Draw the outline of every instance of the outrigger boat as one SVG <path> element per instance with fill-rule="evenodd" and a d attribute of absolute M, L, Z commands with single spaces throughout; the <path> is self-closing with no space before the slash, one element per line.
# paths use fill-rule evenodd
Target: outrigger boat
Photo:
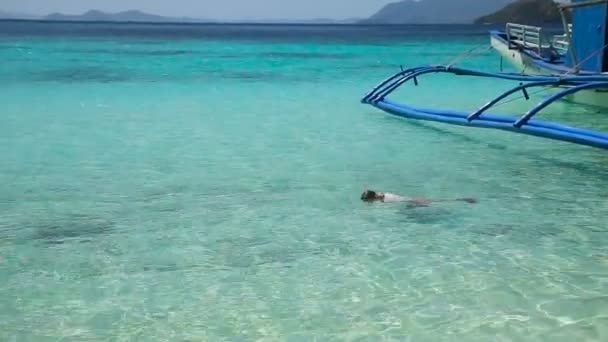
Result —
<path fill-rule="evenodd" d="M 608 149 L 608 134 L 535 119 L 535 115 L 558 100 L 567 100 L 571 102 L 596 106 L 608 113 L 608 0 L 573 0 L 569 3 L 559 5 L 565 34 L 546 39 L 541 28 L 510 23 L 506 25 L 505 31 L 490 31 L 491 47 L 518 69 L 519 73 L 498 72 L 494 73 L 445 65 L 422 66 L 403 70 L 383 81 L 363 97 L 362 102 L 376 107 L 390 114 L 411 119 L 433 121 L 463 126 L 492 128 L 601 148 Z M 437 73 L 493 78 L 518 82 L 516 86 L 493 99 L 472 113 L 456 111 L 422 108 L 389 100 L 389 95 L 406 83 L 412 82 L 417 86 L 421 75 Z M 551 89 L 552 94 L 530 109 L 521 117 L 492 114 L 488 111 L 513 95 L 521 93 L 528 101 L 531 89 Z M 567 11 L 571 14 L 572 24 L 567 24 Z"/>

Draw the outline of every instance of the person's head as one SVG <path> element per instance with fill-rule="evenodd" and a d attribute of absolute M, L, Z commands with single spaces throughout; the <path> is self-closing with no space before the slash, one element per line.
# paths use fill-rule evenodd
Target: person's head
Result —
<path fill-rule="evenodd" d="M 366 190 L 362 193 L 361 198 L 361 200 L 368 202 L 374 201 L 379 199 L 379 196 L 377 192 L 370 190 Z"/>

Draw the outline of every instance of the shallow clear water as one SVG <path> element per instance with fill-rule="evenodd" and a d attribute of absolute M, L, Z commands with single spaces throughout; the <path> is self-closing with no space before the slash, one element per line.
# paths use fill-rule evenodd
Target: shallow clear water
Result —
<path fill-rule="evenodd" d="M 177 341 L 255 340 L 308 341 L 312 340 L 513 341 L 598 341 L 608 339 L 608 200 L 608 156 L 601 150 L 501 132 L 407 121 L 391 117 L 358 102 L 364 92 L 403 65 L 447 62 L 463 51 L 488 42 L 484 28 L 451 27 L 446 38 L 436 27 L 163 26 L 0 23 L 0 104 L 0 341 L 166 340 Z M 433 78 L 422 80 L 419 89 L 405 88 L 397 97 L 427 105 L 474 109 L 509 84 L 467 79 Z M 427 208 L 408 209 L 401 204 L 365 205 L 358 198 L 365 184 L 371 188 L 431 199 L 478 197 L 477 205 L 441 203 Z M 545 115 L 584 125 L 608 123 L 601 115 L 563 104 Z M 488 51 L 465 65 L 496 71 L 500 59 Z M 521 113 L 531 104 L 520 101 L 501 107 L 507 112 Z"/>

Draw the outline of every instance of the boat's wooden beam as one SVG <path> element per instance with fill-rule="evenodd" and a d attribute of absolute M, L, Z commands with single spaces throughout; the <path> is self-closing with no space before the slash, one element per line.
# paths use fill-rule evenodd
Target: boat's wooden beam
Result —
<path fill-rule="evenodd" d="M 578 73 L 579 71 L 578 63 L 577 58 L 572 42 L 572 34 L 569 28 L 565 12 L 567 10 L 564 8 L 560 7 L 560 13 L 565 33 L 566 40 L 568 45 L 568 50 L 570 54 L 574 68 L 575 73 Z M 608 0 L 604 0 L 602 1 L 608 2 Z"/>

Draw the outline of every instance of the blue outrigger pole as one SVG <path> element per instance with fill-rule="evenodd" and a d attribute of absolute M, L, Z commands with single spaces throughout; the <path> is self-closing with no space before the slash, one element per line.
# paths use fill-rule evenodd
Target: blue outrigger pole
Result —
<path fill-rule="evenodd" d="M 596 90 L 608 90 L 608 75 L 603 72 L 608 72 L 608 32 L 605 27 L 608 22 L 608 0 L 573 0 L 572 3 L 560 6 L 565 23 L 564 11 L 578 9 L 574 12 L 572 28 L 566 24 L 566 35 L 556 36 L 550 46 L 542 45 L 540 28 L 512 24 L 508 24 L 506 32 L 492 32 L 492 46 L 504 56 L 513 58 L 514 64 L 520 63 L 524 70 L 528 68 L 537 72 L 533 74 L 503 73 L 493 73 L 450 66 L 424 66 L 402 70 L 379 84 L 363 97 L 362 102 L 376 107 L 390 114 L 411 119 L 433 121 L 456 125 L 498 129 L 605 149 L 608 149 L 608 134 L 535 119 L 535 115 L 554 102 L 566 97 L 570 98 L 582 92 L 587 92 L 608 104 L 608 94 Z M 412 82 L 416 85 L 422 75 L 443 73 L 465 76 L 483 77 L 517 81 L 518 85 L 498 96 L 472 113 L 416 107 L 392 101 L 387 97 L 407 82 Z M 533 88 L 552 88 L 557 90 L 520 117 L 493 114 L 488 112 L 502 101 L 515 94 L 521 93 L 529 100 L 529 91 Z M 601 32 L 596 36 L 591 35 L 590 26 L 597 32 L 598 16 L 603 24 Z M 584 59 L 577 60 L 577 56 Z"/>

